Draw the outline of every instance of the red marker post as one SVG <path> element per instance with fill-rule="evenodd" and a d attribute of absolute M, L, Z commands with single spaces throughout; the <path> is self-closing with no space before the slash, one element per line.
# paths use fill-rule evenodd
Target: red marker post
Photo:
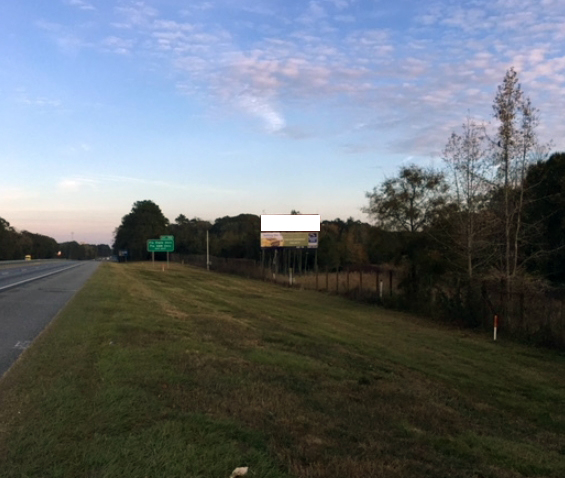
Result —
<path fill-rule="evenodd" d="M 498 321 L 498 315 L 494 315 L 494 341 L 498 340 L 497 339 L 497 335 Z"/>

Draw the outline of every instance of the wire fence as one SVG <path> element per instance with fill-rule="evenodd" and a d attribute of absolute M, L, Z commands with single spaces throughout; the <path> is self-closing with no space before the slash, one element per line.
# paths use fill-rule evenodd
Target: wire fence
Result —
<path fill-rule="evenodd" d="M 354 266 L 343 268 L 302 271 L 298 273 L 292 269 L 282 272 L 277 272 L 260 261 L 245 259 L 210 257 L 209 269 L 214 271 L 235 274 L 245 277 L 268 281 L 290 287 L 320 291 L 354 297 L 366 300 L 385 300 L 395 295 L 398 291 L 398 273 L 394 269 L 372 265 Z M 206 255 L 188 255 L 172 254 L 172 260 L 178 262 L 206 268 Z"/>
<path fill-rule="evenodd" d="M 289 287 L 312 290 L 341 295 L 349 298 L 428 315 L 457 325 L 493 329 L 494 315 L 498 316 L 499 338 L 512 337 L 534 344 L 565 349 L 565 290 L 552 288 L 522 281 L 513 281 L 510 286 L 499 280 L 481 280 L 468 283 L 459 281 L 430 287 L 424 291 L 420 290 L 418 297 L 410 296 L 411 284 L 401 268 L 367 265 L 303 272 L 296 274 L 292 268 L 280 274 L 260 261 L 245 259 L 210 257 L 210 270 L 266 281 Z M 188 255 L 172 254 L 171 261 L 207 268 L 206 255 Z"/>

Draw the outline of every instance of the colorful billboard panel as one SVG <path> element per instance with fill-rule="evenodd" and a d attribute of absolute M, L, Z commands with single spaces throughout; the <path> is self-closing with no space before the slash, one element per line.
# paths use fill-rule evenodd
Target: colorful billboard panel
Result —
<path fill-rule="evenodd" d="M 261 248 L 284 247 L 300 247 L 317 248 L 318 244 L 318 232 L 261 232 Z"/>

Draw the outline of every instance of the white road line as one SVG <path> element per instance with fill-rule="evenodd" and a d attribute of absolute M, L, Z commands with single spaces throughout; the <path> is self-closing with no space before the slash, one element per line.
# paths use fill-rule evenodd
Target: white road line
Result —
<path fill-rule="evenodd" d="M 14 348 L 24 350 L 30 346 L 31 345 L 31 341 L 19 341 L 15 344 Z"/>
<path fill-rule="evenodd" d="M 28 279 L 1 287 L 0 288 L 0 292 L 29 282 L 47 277 L 79 266 L 82 264 L 76 264 L 63 269 L 60 269 L 46 274 Z"/>

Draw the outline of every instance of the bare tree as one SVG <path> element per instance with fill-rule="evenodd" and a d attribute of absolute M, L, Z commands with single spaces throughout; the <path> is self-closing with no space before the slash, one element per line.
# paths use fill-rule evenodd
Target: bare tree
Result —
<path fill-rule="evenodd" d="M 503 272 L 508 288 L 510 279 L 516 275 L 520 264 L 520 243 L 525 240 L 523 219 L 525 192 L 525 181 L 528 168 L 534 161 L 546 156 L 549 150 L 549 145 L 543 145 L 539 142 L 536 129 L 539 124 L 539 111 L 532 106 L 530 99 L 524 96 L 515 70 L 511 68 L 507 71 L 502 83 L 498 88 L 493 104 L 494 116 L 499 123 L 496 134 L 492 143 L 494 150 L 493 161 L 498 170 L 497 178 L 499 186 L 502 192 L 502 217 L 504 244 Z"/>
<path fill-rule="evenodd" d="M 462 134 L 452 133 L 443 152 L 443 158 L 447 167 L 447 179 L 452 188 L 455 211 L 452 217 L 456 222 L 455 232 L 456 236 L 450 238 L 459 254 L 463 256 L 468 277 L 472 278 L 475 265 L 480 260 L 479 255 L 484 247 L 478 247 L 480 243 L 477 239 L 484 236 L 487 224 L 484 220 L 480 220 L 479 215 L 487 201 L 487 196 L 493 186 L 492 169 L 489 163 L 489 150 L 486 132 L 484 124 L 479 124 L 467 117 L 466 121 L 462 126 Z"/>

